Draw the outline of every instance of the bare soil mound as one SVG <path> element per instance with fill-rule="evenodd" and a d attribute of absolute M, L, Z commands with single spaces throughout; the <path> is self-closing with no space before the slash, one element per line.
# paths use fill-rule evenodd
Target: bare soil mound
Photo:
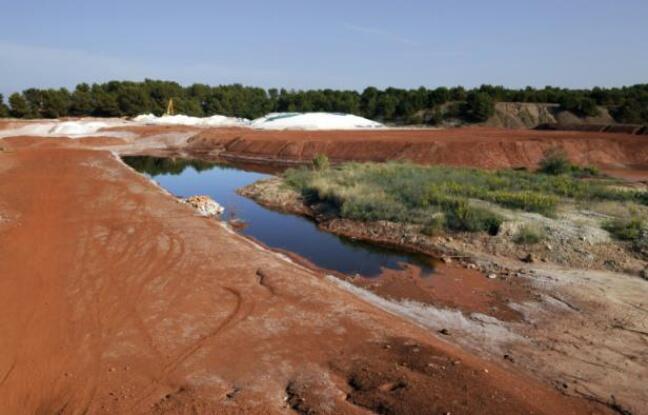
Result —
<path fill-rule="evenodd" d="M 597 132 L 514 130 L 490 128 L 459 128 L 440 130 L 415 129 L 409 130 L 350 131 L 287 131 L 275 132 L 238 129 L 212 129 L 203 131 L 189 139 L 186 150 L 197 155 L 228 158 L 234 160 L 267 163 L 309 163 L 316 154 L 325 154 L 334 161 L 366 161 L 407 160 L 428 164 L 440 164 L 489 168 L 535 167 L 547 149 L 557 147 L 563 148 L 574 163 L 616 167 L 648 165 L 648 143 L 643 136 Z"/>

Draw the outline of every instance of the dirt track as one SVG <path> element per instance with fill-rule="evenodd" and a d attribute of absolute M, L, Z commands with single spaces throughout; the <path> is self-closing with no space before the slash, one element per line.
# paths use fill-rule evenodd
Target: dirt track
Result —
<path fill-rule="evenodd" d="M 293 411 L 325 413 L 475 413 L 486 414 L 517 413 L 556 414 L 604 413 L 608 410 L 582 400 L 567 398 L 545 385 L 463 352 L 409 323 L 378 310 L 312 272 L 287 261 L 228 230 L 217 222 L 200 217 L 124 166 L 108 152 L 66 148 L 66 140 L 36 144 L 25 140 L 6 140 L 0 157 L 0 414 L 75 413 L 289 413 Z"/>
<path fill-rule="evenodd" d="M 428 130 L 322 131 L 259 131 L 244 129 L 207 129 L 190 139 L 186 150 L 202 155 L 216 155 L 238 161 L 254 161 L 307 162 L 320 152 L 335 160 L 381 161 L 399 159 L 405 159 L 420 163 L 471 166 L 489 168 L 534 167 L 542 157 L 545 150 L 557 146 L 563 148 L 574 162 L 601 166 L 628 167 L 648 165 L 648 138 L 644 136 L 591 132 L 512 130 L 489 128 L 459 128 L 442 130 Z"/>

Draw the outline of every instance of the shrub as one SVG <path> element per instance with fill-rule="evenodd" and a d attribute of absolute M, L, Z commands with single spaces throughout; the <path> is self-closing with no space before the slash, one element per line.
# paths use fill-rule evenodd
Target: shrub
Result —
<path fill-rule="evenodd" d="M 495 111 L 495 102 L 491 96 L 482 92 L 473 92 L 468 95 L 466 103 L 466 112 L 470 119 L 477 122 L 481 122 L 485 121 L 493 115 Z"/>
<path fill-rule="evenodd" d="M 544 152 L 543 158 L 540 162 L 538 172 L 551 175 L 568 174 L 571 170 L 571 164 L 566 154 L 563 150 L 557 148 L 553 148 Z"/>
<path fill-rule="evenodd" d="M 428 221 L 424 223 L 423 227 L 420 232 L 428 236 L 433 236 L 441 234 L 444 230 L 446 223 L 445 218 L 443 214 L 439 214 L 431 217 Z"/>
<path fill-rule="evenodd" d="M 313 162 L 313 168 L 318 171 L 323 171 L 327 170 L 330 166 L 330 163 L 328 157 L 324 154 L 317 154 L 313 159 L 312 164 Z"/>
<path fill-rule="evenodd" d="M 539 243 L 547 237 L 543 229 L 536 226 L 530 225 L 522 225 L 518 230 L 513 239 L 514 243 L 521 244 L 530 245 Z"/>
<path fill-rule="evenodd" d="M 484 208 L 477 207 L 473 207 L 464 201 L 460 201 L 454 208 L 448 209 L 446 213 L 447 225 L 448 229 L 459 231 L 476 232 L 483 231 L 487 232 L 491 235 L 495 235 L 498 233 L 503 220 L 500 216 Z"/>
<path fill-rule="evenodd" d="M 615 219 L 608 221 L 603 224 L 603 228 L 609 232 L 614 237 L 617 239 L 627 241 L 636 241 L 643 237 L 646 230 L 646 225 L 643 220 L 636 218 L 624 219 Z"/>

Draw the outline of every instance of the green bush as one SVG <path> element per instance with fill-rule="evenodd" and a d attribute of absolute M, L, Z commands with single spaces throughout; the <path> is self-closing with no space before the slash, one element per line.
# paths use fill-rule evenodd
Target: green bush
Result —
<path fill-rule="evenodd" d="M 473 207 L 464 201 L 460 201 L 454 208 L 447 210 L 446 215 L 447 226 L 450 230 L 473 232 L 478 232 L 482 231 L 487 232 L 491 235 L 497 235 L 503 220 L 500 216 L 486 209 L 478 207 Z"/>
<path fill-rule="evenodd" d="M 435 236 L 440 234 L 444 231 L 446 224 L 445 218 L 443 214 L 433 216 L 424 223 L 423 227 L 420 232 L 428 236 Z"/>
<path fill-rule="evenodd" d="M 322 171 L 326 170 L 330 167 L 330 163 L 328 157 L 324 154 L 318 154 L 313 158 L 312 165 L 313 163 L 313 168 L 318 171 Z"/>
<path fill-rule="evenodd" d="M 536 244 L 540 242 L 546 238 L 544 230 L 536 226 L 528 225 L 522 225 L 518 230 L 513 239 L 514 243 L 529 245 Z"/>
<path fill-rule="evenodd" d="M 552 148 L 544 152 L 543 159 L 540 161 L 539 166 L 538 173 L 550 175 L 570 175 L 578 178 L 593 177 L 597 177 L 601 175 L 600 171 L 597 167 L 588 165 L 584 166 L 575 165 L 570 162 L 566 154 L 562 149 L 556 148 Z"/>
<path fill-rule="evenodd" d="M 543 157 L 539 164 L 539 172 L 544 174 L 555 175 L 566 174 L 571 171 L 571 164 L 566 154 L 562 149 L 553 148 L 544 152 Z"/>
<path fill-rule="evenodd" d="M 617 239 L 625 241 L 636 241 L 643 237 L 646 231 L 646 224 L 639 218 L 632 218 L 630 219 L 615 219 L 608 221 L 603 224 L 603 228 L 609 232 Z"/>

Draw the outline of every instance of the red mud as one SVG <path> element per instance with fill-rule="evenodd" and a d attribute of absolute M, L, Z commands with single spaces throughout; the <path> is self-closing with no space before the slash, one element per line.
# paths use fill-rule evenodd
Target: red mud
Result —
<path fill-rule="evenodd" d="M 448 265 L 441 263 L 436 266 L 434 275 L 427 277 L 422 277 L 419 267 L 409 266 L 403 271 L 393 270 L 385 270 L 381 276 L 375 279 L 355 278 L 352 283 L 370 290 L 383 297 L 398 300 L 411 300 L 444 308 L 460 310 L 468 314 L 475 312 L 492 316 L 504 321 L 520 321 L 522 317 L 520 313 L 508 307 L 508 303 L 521 303 L 532 298 L 531 290 L 522 279 L 512 277 L 492 279 L 487 278 L 482 272 L 465 268 L 454 264 Z"/>
<path fill-rule="evenodd" d="M 0 401 L 1 414 L 135 414 L 232 413 L 265 414 L 286 413 L 288 406 L 301 413 L 367 414 L 366 410 L 395 414 L 574 414 L 611 413 L 605 408 L 581 399 L 569 398 L 527 376 L 466 353 L 398 317 L 385 313 L 330 283 L 313 272 L 283 260 L 211 220 L 202 218 L 120 163 L 108 152 L 63 147 L 66 141 L 34 143 L 17 139 L 2 143 L 6 150 L 0 153 Z"/>
<path fill-rule="evenodd" d="M 198 154 L 217 154 L 222 157 L 241 161 L 308 162 L 318 153 L 325 154 L 335 161 L 380 161 L 405 159 L 420 163 L 466 166 L 489 168 L 534 167 L 543 156 L 543 152 L 552 147 L 562 147 L 574 162 L 602 166 L 648 166 L 648 139 L 644 136 L 595 132 L 516 130 L 489 128 L 464 128 L 437 130 L 424 129 L 416 130 L 325 131 L 265 131 L 229 128 L 204 130 L 189 140 L 188 148 Z"/>

